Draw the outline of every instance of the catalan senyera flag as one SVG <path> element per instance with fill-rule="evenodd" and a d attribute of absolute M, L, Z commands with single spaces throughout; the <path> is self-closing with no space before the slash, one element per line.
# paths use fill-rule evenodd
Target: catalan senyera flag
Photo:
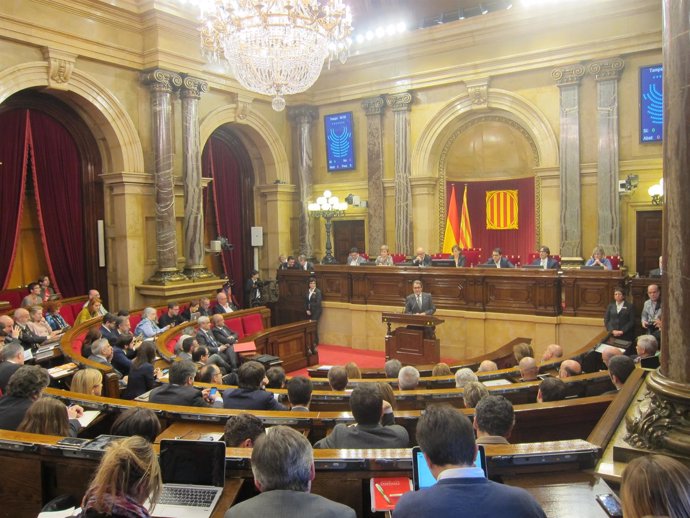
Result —
<path fill-rule="evenodd" d="M 486 221 L 487 229 L 496 230 L 518 229 L 518 190 L 500 190 L 498 191 L 486 191 Z"/>
<path fill-rule="evenodd" d="M 472 235 L 467 199 L 467 185 L 465 185 L 460 223 L 460 229 L 457 242 L 461 249 L 469 249 L 473 247 L 472 240 Z"/>
<path fill-rule="evenodd" d="M 454 185 L 453 184 L 451 192 L 444 235 L 442 251 L 444 253 L 451 253 L 452 247 L 458 243 L 458 239 L 460 232 L 460 226 Z"/>

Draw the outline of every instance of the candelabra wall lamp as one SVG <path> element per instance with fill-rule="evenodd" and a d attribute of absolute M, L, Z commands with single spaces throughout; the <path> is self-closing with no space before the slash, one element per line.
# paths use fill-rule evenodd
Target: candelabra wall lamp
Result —
<path fill-rule="evenodd" d="M 664 200 L 663 177 L 657 184 L 653 185 L 648 189 L 648 193 L 652 199 L 652 205 L 662 205 Z"/>
<path fill-rule="evenodd" d="M 326 237 L 325 255 L 321 262 L 324 264 L 334 264 L 338 263 L 332 253 L 331 232 L 331 223 L 333 218 L 343 216 L 348 207 L 348 204 L 339 200 L 337 196 L 332 196 L 331 190 L 325 190 L 322 196 L 318 197 L 315 203 L 308 203 L 308 210 L 311 216 L 317 219 L 322 218 L 325 220 Z"/>

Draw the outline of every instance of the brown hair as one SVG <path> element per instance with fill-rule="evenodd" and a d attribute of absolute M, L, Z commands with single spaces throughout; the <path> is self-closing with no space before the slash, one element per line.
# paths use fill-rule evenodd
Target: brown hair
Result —
<path fill-rule="evenodd" d="M 394 392 L 392 387 L 389 383 L 379 382 L 378 387 L 383 399 L 389 403 L 394 411 L 396 408 L 396 400 Z"/>
<path fill-rule="evenodd" d="M 532 346 L 526 343 L 518 343 L 513 347 L 513 351 L 516 362 L 519 363 L 522 358 L 526 357 L 530 357 L 534 358 L 534 352 Z"/>
<path fill-rule="evenodd" d="M 441 362 L 436 364 L 433 368 L 432 372 L 432 376 L 440 376 L 449 375 L 451 374 L 451 370 L 448 364 L 443 362 Z"/>
<path fill-rule="evenodd" d="M 64 437 L 70 435 L 69 419 L 66 405 L 59 400 L 49 397 L 43 397 L 30 406 L 16 431 L 49 435 L 54 435 Z"/>
<path fill-rule="evenodd" d="M 361 379 L 362 377 L 361 371 L 355 362 L 350 362 L 345 365 L 345 369 L 347 373 L 348 379 Z"/>

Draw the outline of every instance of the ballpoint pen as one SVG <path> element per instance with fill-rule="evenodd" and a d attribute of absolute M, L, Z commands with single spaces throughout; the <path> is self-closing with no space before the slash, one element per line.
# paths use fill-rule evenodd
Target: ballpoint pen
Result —
<path fill-rule="evenodd" d="M 375 482 L 375 487 L 377 490 L 382 496 L 386 502 L 386 503 L 391 504 L 391 501 L 389 497 L 388 497 L 383 489 L 380 484 L 376 483 Z"/>

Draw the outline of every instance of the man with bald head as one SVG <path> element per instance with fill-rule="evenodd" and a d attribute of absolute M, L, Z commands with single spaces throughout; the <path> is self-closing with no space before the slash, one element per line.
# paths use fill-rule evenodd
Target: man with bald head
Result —
<path fill-rule="evenodd" d="M 538 376 L 539 368 L 534 358 L 528 356 L 521 359 L 519 363 L 519 368 L 521 377 L 520 381 L 524 382 L 537 380 Z"/>
<path fill-rule="evenodd" d="M 582 369 L 581 364 L 574 360 L 569 359 L 562 362 L 560 368 L 559 373 L 559 377 L 562 379 L 578 375 L 582 373 Z"/>
<path fill-rule="evenodd" d="M 412 262 L 416 266 L 424 267 L 431 266 L 432 262 L 431 258 L 428 254 L 427 255 L 422 247 L 418 247 L 416 251 L 416 255 Z"/>
<path fill-rule="evenodd" d="M 479 369 L 478 367 L 477 372 L 487 372 L 491 371 L 498 370 L 498 366 L 497 365 L 494 361 L 489 360 L 485 360 L 480 363 Z"/>
<path fill-rule="evenodd" d="M 20 332 L 19 328 L 14 325 L 14 320 L 8 315 L 0 315 L 0 330 L 4 331 L 5 337 L 4 344 L 6 345 L 12 342 L 19 343 L 19 338 Z"/>
<path fill-rule="evenodd" d="M 603 349 L 602 354 L 602 360 L 608 369 L 610 360 L 615 356 L 622 355 L 623 351 L 616 347 L 608 346 Z"/>
<path fill-rule="evenodd" d="M 17 308 L 14 313 L 14 317 L 15 327 L 18 328 L 18 338 L 22 345 L 25 349 L 36 348 L 48 338 L 46 337 L 35 334 L 27 325 L 30 320 L 30 316 L 29 311 L 24 308 Z"/>
<path fill-rule="evenodd" d="M 213 307 L 212 314 L 219 314 L 230 313 L 237 310 L 238 308 L 228 300 L 228 295 L 222 291 L 217 294 L 216 298 L 217 304 Z"/>
<path fill-rule="evenodd" d="M 108 312 L 104 305 L 101 297 L 99 291 L 95 289 L 91 289 L 88 293 L 88 299 L 82 307 L 86 308 L 89 302 L 96 299 L 101 300 L 101 305 L 98 311 L 101 316 L 104 316 Z"/>
<path fill-rule="evenodd" d="M 547 346 L 547 347 L 542 357 L 542 362 L 553 361 L 557 360 L 563 356 L 563 350 L 561 346 L 557 344 L 551 344 Z"/>

